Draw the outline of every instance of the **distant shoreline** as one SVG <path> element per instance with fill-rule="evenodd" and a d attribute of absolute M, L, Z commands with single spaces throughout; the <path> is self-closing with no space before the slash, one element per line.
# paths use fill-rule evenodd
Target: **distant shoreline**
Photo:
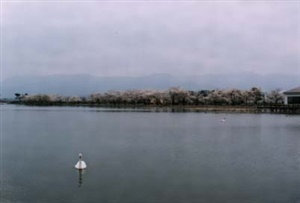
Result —
<path fill-rule="evenodd" d="M 3 103 L 10 104 L 31 106 L 46 106 L 44 107 L 53 106 L 59 106 L 82 107 L 94 107 L 111 108 L 120 109 L 118 108 L 132 109 L 147 110 L 155 112 L 205 112 L 228 113 L 270 113 L 293 114 L 300 114 L 300 105 L 262 105 L 258 106 L 236 105 L 164 105 L 166 106 L 160 105 L 144 105 L 138 104 L 140 105 L 118 104 L 113 105 L 111 104 L 103 104 L 81 103 L 58 103 L 54 102 L 40 103 L 37 102 L 33 103 L 28 103 L 16 101 L 12 101 Z"/>
<path fill-rule="evenodd" d="M 81 106 L 98 107 L 121 108 L 150 109 L 154 109 L 154 111 L 179 112 L 224 112 L 257 113 L 273 113 L 300 114 L 300 104 L 296 105 L 284 105 L 284 96 L 279 89 L 273 90 L 270 92 L 263 92 L 260 88 L 254 87 L 248 90 L 231 89 L 219 90 L 201 90 L 197 91 L 180 89 L 182 88 L 173 87 L 167 90 L 137 90 L 115 91 L 110 91 L 102 93 L 94 93 L 85 97 L 73 96 L 67 96 L 44 94 L 35 94 L 31 95 L 26 93 L 15 93 L 15 99 L 7 102 L 9 103 L 39 106 Z"/>

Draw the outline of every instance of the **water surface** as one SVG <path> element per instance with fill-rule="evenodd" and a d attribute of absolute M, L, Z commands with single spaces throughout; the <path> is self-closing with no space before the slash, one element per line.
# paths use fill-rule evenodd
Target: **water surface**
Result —
<path fill-rule="evenodd" d="M 294 116 L 263 114 L 225 114 L 203 113 L 157 113 L 124 109 L 111 109 L 80 107 L 34 107 L 7 105 L 1 105 L 2 123 L 2 181 L 1 202 L 87 202 L 120 203 L 189 203 L 212 202 L 300 202 L 300 116 Z M 79 152 L 83 153 L 88 168 L 82 175 L 73 168 L 77 161 Z M 226 122 L 220 121 L 226 116 Z"/>

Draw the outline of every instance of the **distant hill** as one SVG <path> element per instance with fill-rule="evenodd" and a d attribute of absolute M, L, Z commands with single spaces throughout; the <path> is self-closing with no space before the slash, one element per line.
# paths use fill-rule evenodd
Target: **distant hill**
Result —
<path fill-rule="evenodd" d="M 244 73 L 242 74 L 213 74 L 177 77 L 166 74 L 159 74 L 137 77 L 100 77 L 89 75 L 59 75 L 37 76 L 21 76 L 9 78 L 3 81 L 3 98 L 13 98 L 15 92 L 32 94 L 41 93 L 67 95 L 72 95 L 85 96 L 97 92 L 101 92 L 111 90 L 144 89 L 166 89 L 174 86 L 194 90 L 220 88 L 218 89 L 232 88 L 247 89 L 255 86 L 260 87 L 264 90 L 269 90 L 277 88 L 285 89 L 289 89 L 300 85 L 300 77 L 296 75 L 281 75 L 277 74 L 267 75 L 260 75 L 248 73 Z"/>

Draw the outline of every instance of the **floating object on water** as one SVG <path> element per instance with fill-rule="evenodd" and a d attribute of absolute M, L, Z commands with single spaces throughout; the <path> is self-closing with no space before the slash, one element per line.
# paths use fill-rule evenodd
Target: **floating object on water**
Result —
<path fill-rule="evenodd" d="M 87 167 L 86 163 L 82 160 L 82 153 L 79 153 L 79 160 L 75 166 L 76 169 L 81 170 L 85 169 Z"/>
<path fill-rule="evenodd" d="M 222 120 L 221 118 L 221 122 L 226 122 L 226 118 L 224 117 Z"/>

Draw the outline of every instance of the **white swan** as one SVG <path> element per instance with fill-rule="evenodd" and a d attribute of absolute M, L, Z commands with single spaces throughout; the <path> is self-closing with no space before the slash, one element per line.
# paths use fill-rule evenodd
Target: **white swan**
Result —
<path fill-rule="evenodd" d="M 81 170 L 86 168 L 87 167 L 86 163 L 82 160 L 82 153 L 79 153 L 79 160 L 75 166 L 76 169 Z"/>

